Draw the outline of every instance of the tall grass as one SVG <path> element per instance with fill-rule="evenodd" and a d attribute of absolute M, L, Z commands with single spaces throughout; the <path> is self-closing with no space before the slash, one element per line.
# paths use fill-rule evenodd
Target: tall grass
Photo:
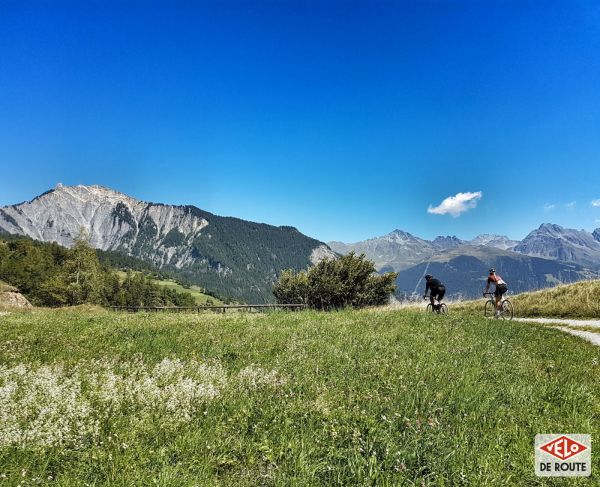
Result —
<path fill-rule="evenodd" d="M 537 291 L 506 296 L 512 301 L 515 308 L 515 315 L 525 317 L 552 317 L 575 318 L 600 318 L 600 280 L 590 280 Z M 479 313 L 483 313 L 483 309 L 486 299 L 477 300 L 454 304 L 452 309 Z"/>
<path fill-rule="evenodd" d="M 0 316 L 0 484 L 13 485 L 205 486 L 314 485 L 553 485 L 551 481 L 536 479 L 533 473 L 533 441 L 536 433 L 559 432 L 594 433 L 600 430 L 600 350 L 576 338 L 551 329 L 457 314 L 444 316 L 392 311 L 360 311 L 214 315 L 120 314 L 85 311 L 32 311 Z M 574 479 L 569 485 L 591 485 Z M 600 468 L 597 454 L 592 468 Z"/>

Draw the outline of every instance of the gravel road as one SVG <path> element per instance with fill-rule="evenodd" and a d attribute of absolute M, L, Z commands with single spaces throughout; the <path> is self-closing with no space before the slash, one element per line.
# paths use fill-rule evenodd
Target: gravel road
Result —
<path fill-rule="evenodd" d="M 532 322 L 548 324 L 562 325 L 566 325 L 570 327 L 581 327 L 598 328 L 600 332 L 600 320 L 582 320 L 570 319 L 548 318 L 515 318 L 515 320 L 525 322 Z M 596 333 L 589 331 L 577 330 L 563 326 L 554 326 L 553 328 L 566 332 L 584 339 L 600 347 L 600 333 Z"/>

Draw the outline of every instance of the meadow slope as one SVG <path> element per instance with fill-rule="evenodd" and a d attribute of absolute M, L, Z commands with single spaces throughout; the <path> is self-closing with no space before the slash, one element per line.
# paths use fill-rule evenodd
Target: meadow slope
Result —
<path fill-rule="evenodd" d="M 507 295 L 515 307 L 515 315 L 523 317 L 548 317 L 571 318 L 593 318 L 600 319 L 600 280 L 589 280 L 575 283 L 562 285 L 533 292 L 528 292 L 515 295 Z M 454 303 L 452 309 L 458 311 L 464 310 L 483 314 L 484 299 L 459 303 Z"/>
<path fill-rule="evenodd" d="M 201 306 L 204 305 L 216 305 L 223 304 L 223 301 L 215 297 L 205 293 L 202 288 L 191 284 L 189 287 L 185 287 L 176 281 L 171 279 L 160 279 L 149 276 L 146 273 L 146 276 L 159 286 L 174 290 L 181 293 L 188 293 L 192 295 L 197 305 Z M 127 273 L 124 271 L 116 271 L 121 281 L 125 280 Z M 132 274 L 136 274 L 140 271 L 132 271 Z"/>
<path fill-rule="evenodd" d="M 121 314 L 57 310 L 12 313 L 0 317 L 0 481 L 8 485 L 184 486 L 201 485 L 420 485 L 559 485 L 533 475 L 533 441 L 536 433 L 559 432 L 595 433 L 600 430 L 600 349 L 572 336 L 541 326 L 490 320 L 456 313 L 444 316 L 398 311 L 361 311 L 215 315 L 205 314 Z M 590 485 L 589 479 L 570 480 L 569 485 Z M 595 455 L 593 469 L 599 472 L 600 456 Z"/>

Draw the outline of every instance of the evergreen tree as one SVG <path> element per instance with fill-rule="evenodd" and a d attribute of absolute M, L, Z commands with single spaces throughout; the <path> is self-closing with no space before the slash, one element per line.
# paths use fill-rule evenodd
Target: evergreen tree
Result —
<path fill-rule="evenodd" d="M 18 288 L 34 305 L 49 306 L 77 305 L 85 303 L 116 306 L 195 306 L 195 298 L 189 293 L 185 293 L 159 286 L 148 271 L 132 272 L 129 268 L 122 280 L 106 260 L 104 266 L 99 263 L 98 252 L 91 247 L 85 232 L 82 232 L 71 250 L 54 243 L 42 243 L 23 237 L 3 237 L 7 240 L 0 240 L 0 279 Z"/>
<path fill-rule="evenodd" d="M 87 235 L 83 229 L 75 240 L 74 246 L 68 252 L 65 262 L 59 275 L 63 282 L 62 290 L 66 288 L 66 303 L 70 305 L 76 305 L 85 303 L 96 304 L 102 304 L 102 300 L 104 287 L 103 273 L 95 250 L 91 246 Z"/>

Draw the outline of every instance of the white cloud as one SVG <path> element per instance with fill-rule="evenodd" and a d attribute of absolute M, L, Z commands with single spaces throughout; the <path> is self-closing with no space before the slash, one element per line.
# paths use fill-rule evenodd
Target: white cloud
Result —
<path fill-rule="evenodd" d="M 568 208 L 574 208 L 576 205 L 576 201 L 572 201 L 570 202 L 565 204 L 565 207 Z"/>
<path fill-rule="evenodd" d="M 554 204 L 545 204 L 544 206 L 544 210 L 546 211 L 550 211 L 555 209 L 556 207 L 556 205 Z"/>
<path fill-rule="evenodd" d="M 600 207 L 600 197 L 599 199 L 595 199 L 590 202 L 591 206 L 596 207 Z"/>
<path fill-rule="evenodd" d="M 442 215 L 449 214 L 453 217 L 457 217 L 462 213 L 477 206 L 478 201 L 482 198 L 482 191 L 476 192 L 457 193 L 455 196 L 449 196 L 442 201 L 440 205 L 433 207 L 430 205 L 427 211 L 428 213 Z"/>

